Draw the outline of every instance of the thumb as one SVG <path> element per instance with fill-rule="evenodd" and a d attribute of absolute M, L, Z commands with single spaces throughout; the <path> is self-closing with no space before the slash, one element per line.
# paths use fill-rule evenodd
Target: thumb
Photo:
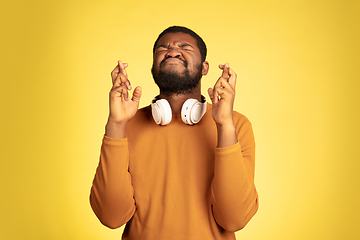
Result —
<path fill-rule="evenodd" d="M 134 90 L 132 98 L 132 101 L 138 104 L 139 104 L 140 99 L 142 92 L 142 90 L 140 86 L 137 86 Z"/>

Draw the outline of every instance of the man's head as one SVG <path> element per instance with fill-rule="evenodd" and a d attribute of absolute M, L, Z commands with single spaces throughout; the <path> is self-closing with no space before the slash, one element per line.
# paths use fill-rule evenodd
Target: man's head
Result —
<path fill-rule="evenodd" d="M 162 94 L 167 94 L 167 95 L 183 93 L 189 93 L 197 87 L 202 76 L 207 74 L 208 70 L 208 62 L 205 61 L 207 52 L 205 43 L 194 31 L 184 27 L 174 26 L 168 28 L 161 33 L 155 42 L 153 50 L 153 61 L 152 72 L 155 82 L 159 87 Z"/>
<path fill-rule="evenodd" d="M 155 52 L 155 50 L 159 40 L 162 37 L 166 34 L 171 33 L 183 33 L 187 34 L 191 36 L 196 40 L 197 44 L 197 46 L 201 54 L 201 62 L 203 62 L 206 60 L 207 52 L 207 48 L 205 43 L 201 37 L 193 31 L 190 29 L 185 27 L 179 26 L 171 26 L 163 31 L 158 37 L 154 44 L 153 49 L 153 55 Z"/>

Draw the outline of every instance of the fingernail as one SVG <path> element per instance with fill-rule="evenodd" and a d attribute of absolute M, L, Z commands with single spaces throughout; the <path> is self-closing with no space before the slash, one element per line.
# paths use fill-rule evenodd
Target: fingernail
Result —
<path fill-rule="evenodd" d="M 226 68 L 229 68 L 229 63 L 226 63 Z"/>

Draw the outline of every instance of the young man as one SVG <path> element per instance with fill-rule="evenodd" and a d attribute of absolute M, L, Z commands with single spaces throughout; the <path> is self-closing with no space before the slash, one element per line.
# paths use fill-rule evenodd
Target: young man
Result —
<path fill-rule="evenodd" d="M 126 71 L 128 65 L 119 61 L 117 66 L 111 73 L 113 84 L 110 94 L 110 112 L 101 149 L 100 160 L 93 183 L 90 196 L 90 202 L 94 212 L 102 223 L 111 228 L 117 228 L 127 223 L 122 239 L 161 240 L 235 239 L 234 232 L 243 228 L 256 212 L 258 208 L 258 197 L 254 183 L 254 165 L 255 144 L 251 124 L 247 118 L 233 110 L 235 93 L 236 75 L 228 63 L 218 66 L 222 72 L 214 87 L 207 90 L 212 104 L 206 103 L 205 97 L 201 95 L 201 77 L 207 74 L 209 67 L 206 57 L 206 45 L 198 35 L 188 28 L 175 26 L 162 31 L 154 45 L 152 75 L 161 93 L 155 98 L 150 106 L 138 110 L 142 88 L 136 87 L 131 98 L 128 91 L 132 89 Z"/>

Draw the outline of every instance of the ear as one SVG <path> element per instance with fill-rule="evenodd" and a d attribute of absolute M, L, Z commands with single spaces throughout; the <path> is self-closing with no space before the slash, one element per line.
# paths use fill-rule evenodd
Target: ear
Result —
<path fill-rule="evenodd" d="M 203 76 L 207 75 L 209 68 L 209 63 L 206 61 L 205 60 L 202 64 L 202 74 Z"/>

